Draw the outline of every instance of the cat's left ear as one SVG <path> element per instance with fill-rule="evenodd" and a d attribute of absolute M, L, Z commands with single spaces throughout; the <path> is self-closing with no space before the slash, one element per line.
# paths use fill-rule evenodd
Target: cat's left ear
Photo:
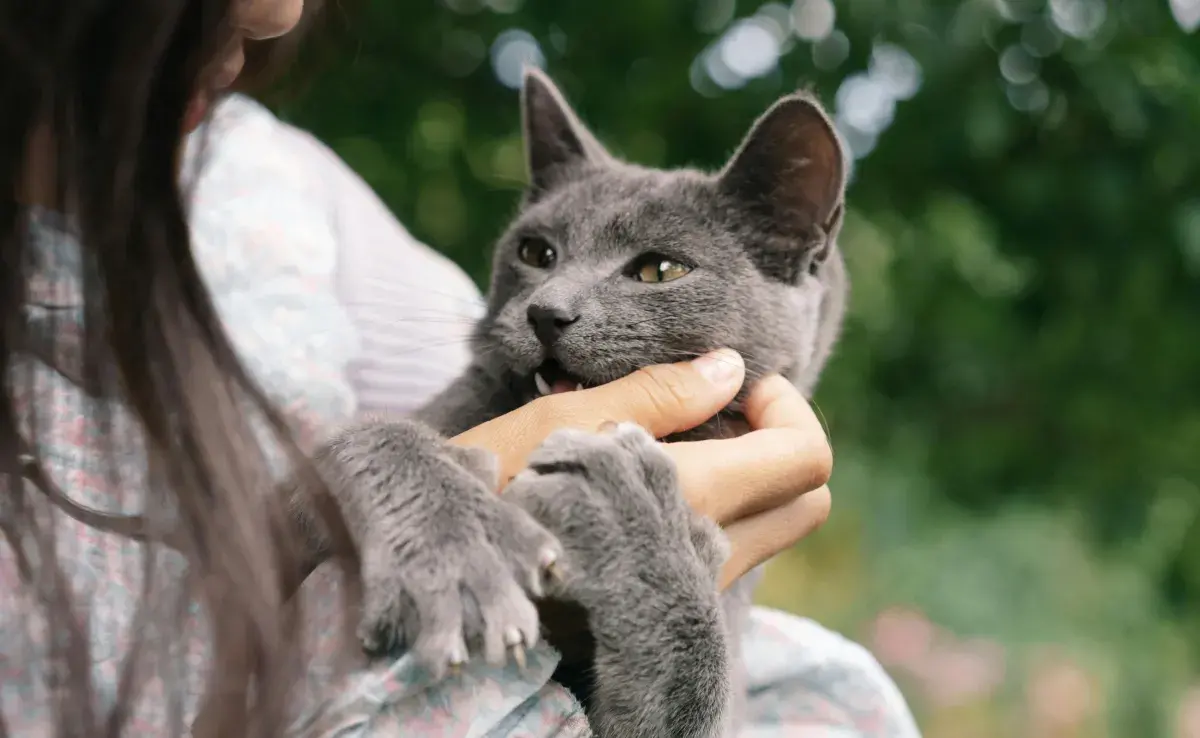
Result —
<path fill-rule="evenodd" d="M 798 93 L 783 98 L 770 108 L 755 124 L 729 163 L 719 176 L 719 187 L 743 209 L 754 217 L 756 226 L 777 237 L 776 247 L 793 252 L 770 254 L 772 261 L 792 263 L 803 262 L 812 267 L 825 259 L 841 225 L 844 207 L 845 171 L 845 153 L 835 128 L 817 100 L 808 94 Z"/>
<path fill-rule="evenodd" d="M 522 110 L 526 157 L 529 179 L 529 195 L 534 198 L 567 180 L 577 170 L 588 165 L 602 165 L 611 161 L 611 157 L 590 131 L 583 124 L 550 78 L 534 67 L 527 67 L 524 73 L 522 92 Z"/>

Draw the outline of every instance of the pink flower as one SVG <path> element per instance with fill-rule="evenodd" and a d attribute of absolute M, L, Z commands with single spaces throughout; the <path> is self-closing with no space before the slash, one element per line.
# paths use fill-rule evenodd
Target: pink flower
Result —
<path fill-rule="evenodd" d="M 991 696 L 1005 681 L 1005 656 L 1003 648 L 998 644 L 981 638 L 958 643 L 947 637 L 947 643 L 936 645 L 927 659 L 914 670 L 932 703 L 940 707 L 951 707 Z"/>
<path fill-rule="evenodd" d="M 1033 729 L 1032 734 L 1036 736 L 1055 735 L 1080 727 L 1085 721 L 1096 713 L 1101 701 L 1101 696 L 1094 678 L 1070 658 L 1061 654 L 1046 654 L 1035 667 L 1026 691 L 1026 696 Z"/>
<path fill-rule="evenodd" d="M 897 606 L 886 609 L 875 618 L 870 639 L 871 649 L 884 666 L 899 667 L 915 671 L 926 658 L 935 639 L 937 629 L 924 615 L 916 610 Z"/>
<path fill-rule="evenodd" d="M 1200 686 L 1193 686 L 1182 696 L 1176 715 L 1175 738 L 1200 738 Z"/>

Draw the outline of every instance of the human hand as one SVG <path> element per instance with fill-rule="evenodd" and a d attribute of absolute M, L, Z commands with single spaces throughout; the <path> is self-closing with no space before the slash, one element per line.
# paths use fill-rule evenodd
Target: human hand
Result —
<path fill-rule="evenodd" d="M 806 400 L 788 381 L 774 374 L 760 380 L 745 402 L 745 413 L 751 431 L 737 438 L 665 444 L 676 463 L 684 495 L 693 508 L 720 523 L 729 539 L 732 553 L 721 574 L 722 587 L 820 527 L 828 515 L 831 501 L 826 484 L 831 473 L 832 456 L 827 437 Z M 601 387 L 541 397 L 517 410 L 483 424 L 451 439 L 452 443 L 486 448 L 499 456 L 502 486 L 525 465 L 527 457 L 556 429 L 573 428 L 594 431 L 607 423 L 635 422 L 659 438 L 696 427 L 732 401 L 744 380 L 744 365 L 738 353 L 724 349 L 691 362 L 648 367 Z"/>

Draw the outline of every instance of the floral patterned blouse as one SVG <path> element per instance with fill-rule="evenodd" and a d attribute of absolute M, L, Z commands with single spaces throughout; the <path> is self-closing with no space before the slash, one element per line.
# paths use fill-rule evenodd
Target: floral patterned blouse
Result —
<path fill-rule="evenodd" d="M 360 406 L 410 409 L 450 380 L 467 361 L 462 343 L 432 341 L 421 331 L 422 317 L 441 316 L 425 324 L 467 326 L 482 304 L 475 286 L 448 261 L 413 240 L 344 164 L 314 139 L 281 122 L 252 100 L 235 96 L 222 103 L 208 127 L 208 140 L 185 172 L 197 181 L 191 213 L 195 253 L 235 347 L 273 397 L 308 433 L 349 418 Z M 404 735 L 408 738 L 565 738 L 590 735 L 585 716 L 570 694 L 549 679 L 559 656 L 545 645 L 530 652 L 525 670 L 470 662 L 460 676 L 429 683 L 407 657 L 361 665 L 333 681 L 332 659 L 355 648 L 342 640 L 334 575 L 320 569 L 305 585 L 313 657 L 293 734 L 343 738 Z M 919 736 L 919 732 L 896 686 L 868 651 L 811 621 L 776 611 L 755 608 L 743 637 L 751 693 L 741 738 Z M 27 357 L 15 367 L 35 377 L 19 406 L 39 416 L 39 453 L 56 483 L 81 504 L 109 511 L 137 509 L 136 494 L 115 490 L 101 470 L 101 435 L 107 431 L 131 470 L 138 468 L 143 451 L 118 408 L 112 428 L 97 427 L 86 396 L 47 365 Z M 94 681 L 100 701 L 113 702 L 141 576 L 139 543 L 94 530 L 54 510 L 60 561 L 90 616 Z M 28 619 L 11 551 L 0 541 L 0 705 L 12 736 L 50 736 L 52 702 L 44 687 L 43 633 Z M 71 363 L 78 331 L 80 249 L 67 224 L 52 214 L 35 211 L 32 232 L 36 261 L 26 313 L 32 325 L 56 311 L 53 362 Z M 131 734 L 151 736 L 166 734 L 174 722 L 163 706 L 162 685 L 151 682 L 135 713 Z M 185 713 L 195 708 L 206 656 L 201 612 L 193 607 Z M 33 653 L 14 646 L 33 639 Z"/>

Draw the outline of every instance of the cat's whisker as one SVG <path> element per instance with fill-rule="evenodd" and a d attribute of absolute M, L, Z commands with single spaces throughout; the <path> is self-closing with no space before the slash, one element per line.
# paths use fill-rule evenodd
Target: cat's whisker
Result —
<path fill-rule="evenodd" d="M 810 398 L 809 402 L 827 438 L 831 438 L 831 429 L 823 412 L 815 400 Z M 832 443 L 829 443 L 831 458 L 835 453 Z"/>
<path fill-rule="evenodd" d="M 433 325 L 448 325 L 459 326 L 470 329 L 474 327 L 474 322 L 469 320 L 461 319 L 417 316 L 410 316 L 406 317 L 390 317 L 387 322 L 390 324 L 399 324 L 420 325 L 424 324 Z"/>
<path fill-rule="evenodd" d="M 428 342 L 424 342 L 417 345 L 404 345 L 387 351 L 387 356 L 392 357 L 400 357 L 418 353 L 432 349 L 443 348 L 459 345 L 471 345 L 470 339 L 466 337 Z"/>
<path fill-rule="evenodd" d="M 474 325 L 479 322 L 479 317 L 465 312 L 450 310 L 437 310 L 437 308 L 426 308 L 413 305 L 386 305 L 381 302 L 355 302 L 348 300 L 342 300 L 341 305 L 349 313 L 358 316 L 389 322 L 398 318 L 441 318 L 451 320 L 456 320 L 465 324 Z"/>
<path fill-rule="evenodd" d="M 423 301 L 420 297 L 414 299 L 408 296 L 375 296 L 371 298 L 364 298 L 361 293 L 342 299 L 343 304 L 359 307 L 379 306 L 384 307 L 402 307 L 412 310 L 430 310 L 459 313 L 464 312 L 455 306 L 431 304 L 427 301 Z M 466 302 L 462 302 L 461 304 L 481 313 L 486 309 L 486 305 Z"/>
<path fill-rule="evenodd" d="M 356 302 L 344 299 L 340 304 L 349 311 L 359 315 L 384 316 L 389 320 L 397 316 L 404 316 L 437 317 L 458 320 L 472 324 L 478 323 L 478 317 L 458 311 L 424 307 L 413 305 L 403 305 L 389 304 L 372 301 Z"/>
<path fill-rule="evenodd" d="M 430 295 L 449 298 L 462 304 L 482 308 L 486 306 L 486 300 L 481 296 L 468 297 L 459 292 L 441 290 L 425 285 L 391 281 L 384 282 L 368 277 L 362 281 L 364 285 L 379 284 L 386 288 L 388 292 L 398 292 L 397 287 L 404 288 L 403 292 L 406 296 L 413 295 Z"/>

